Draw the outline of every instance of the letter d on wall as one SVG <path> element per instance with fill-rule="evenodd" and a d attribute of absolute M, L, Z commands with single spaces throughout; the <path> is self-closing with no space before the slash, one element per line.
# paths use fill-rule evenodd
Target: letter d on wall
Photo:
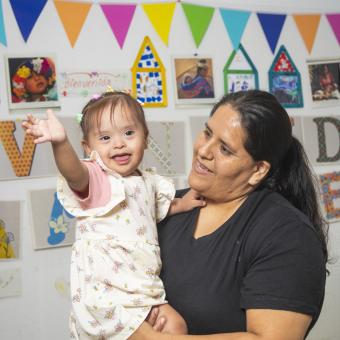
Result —
<path fill-rule="evenodd" d="M 315 118 L 312 120 L 316 123 L 317 127 L 318 137 L 319 153 L 319 157 L 317 158 L 317 162 L 335 162 L 339 160 L 340 160 L 340 120 L 333 117 L 323 117 L 321 118 Z M 330 124 L 334 125 L 337 130 L 338 134 L 338 139 L 334 141 L 336 142 L 338 146 L 335 155 L 327 155 L 326 140 L 326 131 L 329 131 L 329 126 L 326 130 L 326 123 L 330 123 Z"/>

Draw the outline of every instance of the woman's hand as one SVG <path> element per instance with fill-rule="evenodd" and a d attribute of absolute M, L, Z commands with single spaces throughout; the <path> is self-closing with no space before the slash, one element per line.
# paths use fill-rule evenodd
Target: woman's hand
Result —
<path fill-rule="evenodd" d="M 66 139 L 66 133 L 64 128 L 60 122 L 54 114 L 52 110 L 48 109 L 47 112 L 47 119 L 40 119 L 32 115 L 31 114 L 27 115 L 27 120 L 22 123 L 23 128 L 25 129 L 26 133 L 35 137 L 36 137 L 33 142 L 37 144 L 46 142 L 57 143 L 64 142 Z"/>

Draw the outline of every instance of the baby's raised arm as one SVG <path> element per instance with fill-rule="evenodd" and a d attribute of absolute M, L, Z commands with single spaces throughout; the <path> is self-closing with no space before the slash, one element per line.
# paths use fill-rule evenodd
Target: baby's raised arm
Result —
<path fill-rule="evenodd" d="M 174 198 L 171 203 L 169 210 L 168 215 L 171 215 L 187 211 L 189 211 L 197 207 L 201 207 L 206 205 L 206 203 L 204 199 L 198 195 L 198 194 L 195 190 L 191 189 L 181 198 Z"/>
<path fill-rule="evenodd" d="M 81 162 L 67 137 L 66 131 L 61 123 L 51 110 L 47 110 L 47 119 L 40 119 L 32 115 L 27 115 L 27 120 L 22 123 L 23 128 L 25 129 L 26 133 L 35 137 L 34 142 L 35 144 L 50 142 L 52 146 L 53 151 L 56 164 L 60 172 L 65 178 L 72 189 L 81 193 L 87 192 L 88 188 L 89 177 L 87 167 Z"/>

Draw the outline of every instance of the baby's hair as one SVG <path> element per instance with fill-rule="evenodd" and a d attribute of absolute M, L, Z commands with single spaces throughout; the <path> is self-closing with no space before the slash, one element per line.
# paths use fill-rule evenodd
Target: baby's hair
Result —
<path fill-rule="evenodd" d="M 124 92 L 116 91 L 109 91 L 111 92 L 106 92 L 101 95 L 91 99 L 85 106 L 82 111 L 81 116 L 80 126 L 82 130 L 84 139 L 87 140 L 88 134 L 90 130 L 95 124 L 98 128 L 100 125 L 101 117 L 104 110 L 108 107 L 110 108 L 111 116 L 113 120 L 115 108 L 120 105 L 126 114 L 128 109 L 142 126 L 144 131 L 145 140 L 147 140 L 149 133 L 145 118 L 144 112 L 142 106 L 132 97 L 128 93 Z"/>

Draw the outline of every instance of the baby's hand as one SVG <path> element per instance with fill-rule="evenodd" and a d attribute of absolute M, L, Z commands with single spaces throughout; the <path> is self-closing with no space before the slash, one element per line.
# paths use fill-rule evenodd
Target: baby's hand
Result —
<path fill-rule="evenodd" d="M 22 125 L 26 132 L 26 133 L 35 137 L 36 137 L 33 142 L 37 144 L 47 142 L 57 143 L 62 142 L 66 140 L 66 133 L 64 128 L 60 122 L 54 114 L 52 110 L 48 109 L 47 112 L 47 119 L 40 119 L 32 115 L 31 114 L 27 115 L 27 120 L 23 121 Z"/>
<path fill-rule="evenodd" d="M 202 207 L 206 205 L 206 203 L 204 199 L 198 195 L 198 194 L 195 190 L 191 189 L 181 198 L 174 198 L 170 206 L 169 213 L 167 214 L 171 215 L 187 211 L 189 211 L 197 207 Z"/>

